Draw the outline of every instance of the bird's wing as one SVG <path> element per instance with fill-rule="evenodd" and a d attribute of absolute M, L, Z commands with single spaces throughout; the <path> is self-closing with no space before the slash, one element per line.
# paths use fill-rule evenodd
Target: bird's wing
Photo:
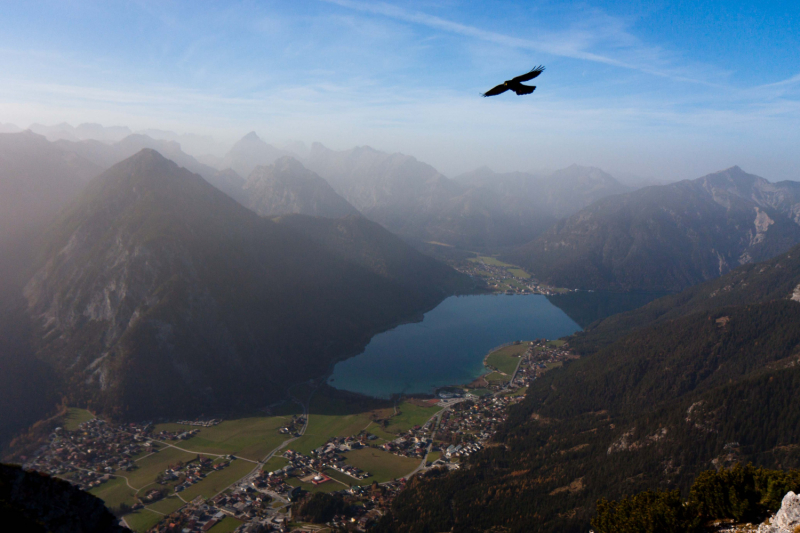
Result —
<path fill-rule="evenodd" d="M 521 84 L 516 84 L 512 86 L 512 90 L 518 95 L 524 95 L 533 93 L 537 86 L 529 86 Z"/>
<path fill-rule="evenodd" d="M 485 93 L 482 94 L 482 96 L 487 97 L 501 94 L 509 89 L 505 84 L 501 84 L 496 86 Z"/>
<path fill-rule="evenodd" d="M 535 78 L 545 70 L 544 66 L 541 65 L 534 68 L 527 73 L 514 78 L 511 81 L 519 83 L 529 81 Z"/>

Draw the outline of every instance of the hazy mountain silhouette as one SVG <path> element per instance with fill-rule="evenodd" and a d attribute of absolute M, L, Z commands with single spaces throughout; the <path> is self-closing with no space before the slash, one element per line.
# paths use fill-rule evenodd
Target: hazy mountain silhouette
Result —
<path fill-rule="evenodd" d="M 41 136 L 27 131 L 19 133 L 0 134 L 0 229 L 0 295 L 21 280 L 29 257 L 31 241 L 58 211 L 75 197 L 87 182 L 102 171 L 101 167 L 82 157 L 53 145 Z"/>
<path fill-rule="evenodd" d="M 242 176 L 249 176 L 254 169 L 258 166 L 264 166 L 273 164 L 278 158 L 290 154 L 283 150 L 278 149 L 260 139 L 255 132 L 250 132 L 237 142 L 229 151 L 222 160 L 219 168 L 231 168 Z"/>
<path fill-rule="evenodd" d="M 156 150 L 165 157 L 175 162 L 179 165 L 191 171 L 199 174 L 208 180 L 214 177 L 218 171 L 213 168 L 198 162 L 195 158 L 182 151 L 180 144 L 174 141 L 158 140 L 142 134 L 132 134 L 111 145 L 92 140 L 76 142 L 64 141 L 56 141 L 56 145 L 64 149 L 73 151 L 94 162 L 104 168 L 108 168 L 145 148 Z"/>
<path fill-rule="evenodd" d="M 118 142 L 133 133 L 127 126 L 117 126 L 107 127 L 94 123 L 83 123 L 75 127 L 67 123 L 62 123 L 52 126 L 47 126 L 40 124 L 32 124 L 29 129 L 34 132 L 44 136 L 50 141 L 65 140 L 73 141 L 88 140 L 95 140 L 107 143 L 113 143 Z"/>
<path fill-rule="evenodd" d="M 522 243 L 546 229 L 555 220 L 545 214 L 540 214 L 523 203 L 516 203 L 494 191 L 472 187 L 443 176 L 433 167 L 407 155 L 397 153 L 389 154 L 365 147 L 339 152 L 328 149 L 318 143 L 313 144 L 305 164 L 330 182 L 335 190 L 370 219 L 374 220 L 411 242 L 419 243 L 433 241 L 471 249 L 490 249 Z"/>
<path fill-rule="evenodd" d="M 145 417 L 258 406 L 281 396 L 288 383 L 324 374 L 330 362 L 361 349 L 375 333 L 428 309 L 469 281 L 445 265 L 427 259 L 376 225 L 369 232 L 371 238 L 392 243 L 367 255 L 378 256 L 391 265 L 407 256 L 414 266 L 403 280 L 363 265 L 364 249 L 377 247 L 368 241 L 354 247 L 359 257 L 349 260 L 290 226 L 257 216 L 203 180 L 152 150 L 144 150 L 98 176 L 48 230 L 42 245 L 38 271 L 24 290 L 34 325 L 34 347 L 38 357 L 51 363 L 61 375 L 70 398 L 120 416 Z"/>
<path fill-rule="evenodd" d="M 358 211 L 343 198 L 337 194 L 327 182 L 315 173 L 307 169 L 297 160 L 289 156 L 283 156 L 270 165 L 256 167 L 248 177 L 243 187 L 244 205 L 262 216 L 272 216 L 296 213 L 324 217 L 335 218 L 358 213 Z"/>
<path fill-rule="evenodd" d="M 594 202 L 605 197 L 632 191 L 634 188 L 622 184 L 610 175 L 598 168 L 573 165 L 544 175 L 521 172 L 496 173 L 485 167 L 454 177 L 456 181 L 474 187 L 480 187 L 492 190 L 507 197 L 507 201 L 520 205 L 524 205 L 555 218 L 563 218 L 571 215 Z"/>

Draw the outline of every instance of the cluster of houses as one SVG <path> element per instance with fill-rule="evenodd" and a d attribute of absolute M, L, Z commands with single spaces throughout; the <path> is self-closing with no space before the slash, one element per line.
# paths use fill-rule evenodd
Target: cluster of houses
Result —
<path fill-rule="evenodd" d="M 507 293 L 508 294 L 536 294 L 551 295 L 555 294 L 553 288 L 539 283 L 531 277 L 526 278 L 514 275 L 505 267 L 480 262 L 464 261 L 453 267 L 460 272 L 482 280 L 487 284 L 488 288 Z"/>
<path fill-rule="evenodd" d="M 327 468 L 337 471 L 358 480 L 366 479 L 371 474 L 346 463 L 340 453 L 361 448 L 365 445 L 358 439 L 354 437 L 347 438 L 335 438 L 324 445 L 311 452 L 312 456 L 307 456 L 292 450 L 287 450 L 283 456 L 290 462 L 289 467 L 293 469 L 296 473 L 301 472 L 308 475 L 321 472 Z"/>
<path fill-rule="evenodd" d="M 194 429 L 189 431 L 181 432 L 174 432 L 163 430 L 156 434 L 152 434 L 152 438 L 159 440 L 166 441 L 176 441 L 187 440 L 191 438 L 199 433 L 200 429 Z"/>
<path fill-rule="evenodd" d="M 511 388 L 517 388 L 530 385 L 536 379 L 544 374 L 553 364 L 560 363 L 580 358 L 579 356 L 570 350 L 568 345 L 556 346 L 550 345 L 546 339 L 539 339 L 529 343 L 529 347 L 522 357 L 522 361 L 520 365 L 515 378 L 509 386 Z"/>
<path fill-rule="evenodd" d="M 493 436 L 500 424 L 504 422 L 507 417 L 506 410 L 509 405 L 521 401 L 522 397 L 487 396 L 483 398 L 461 403 L 442 415 L 437 431 L 437 439 L 445 443 L 458 444 L 473 442 L 484 442 Z M 458 457 L 463 454 L 453 456 Z"/>
<path fill-rule="evenodd" d="M 304 426 L 306 420 L 304 416 L 300 415 L 301 416 L 293 415 L 290 423 L 280 428 L 279 429 L 279 433 L 282 434 L 293 435 L 298 437 L 300 436 L 298 428 Z"/>
<path fill-rule="evenodd" d="M 221 423 L 224 419 L 216 419 L 204 420 L 198 419 L 193 421 L 185 420 L 181 420 L 176 422 L 176 424 L 183 425 L 195 426 L 206 427 L 212 427 L 217 425 Z"/>
<path fill-rule="evenodd" d="M 49 436 L 48 442 L 40 448 L 29 462 L 25 464 L 25 468 L 47 473 L 51 475 L 67 478 L 81 489 L 88 490 L 108 481 L 113 477 L 109 474 L 119 471 L 129 471 L 135 468 L 134 457 L 152 449 L 152 445 L 145 437 L 146 426 L 123 426 L 124 431 L 99 419 L 94 419 L 81 424 L 76 431 L 69 431 L 58 426 Z"/>
<path fill-rule="evenodd" d="M 221 494 L 208 501 L 198 498 L 183 508 L 171 514 L 150 530 L 160 533 L 204 533 L 210 530 L 229 515 L 244 523 L 236 530 L 248 533 L 263 533 L 275 531 L 289 531 L 287 517 L 282 515 L 278 516 L 271 507 L 272 499 L 268 496 L 251 489 L 237 489 L 228 494 Z"/>
<path fill-rule="evenodd" d="M 449 459 L 453 457 L 467 457 L 473 453 L 483 449 L 483 445 L 477 442 L 468 443 L 448 446 L 443 452 L 444 456 Z"/>
<path fill-rule="evenodd" d="M 429 445 L 432 443 L 432 439 L 424 435 L 420 435 L 421 426 L 416 426 L 410 431 L 408 435 L 404 435 L 392 441 L 379 446 L 386 451 L 401 456 L 410 457 L 422 459 L 427 453 Z"/>
<path fill-rule="evenodd" d="M 157 480 L 159 484 L 166 485 L 175 480 L 179 481 L 174 487 L 175 492 L 181 492 L 205 478 L 210 472 L 222 470 L 230 465 L 230 460 L 224 460 L 216 462 L 209 458 L 198 455 L 197 459 L 184 463 L 180 462 L 167 468 L 164 473 L 159 476 Z"/>

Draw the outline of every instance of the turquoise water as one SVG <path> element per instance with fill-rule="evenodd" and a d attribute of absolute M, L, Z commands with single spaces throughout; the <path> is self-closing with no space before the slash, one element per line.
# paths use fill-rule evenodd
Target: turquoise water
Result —
<path fill-rule="evenodd" d="M 438 387 L 467 383 L 484 373 L 483 358 L 492 348 L 511 341 L 541 338 L 555 339 L 581 330 L 579 325 L 542 295 L 472 295 L 447 298 L 437 307 L 426 314 L 421 322 L 402 325 L 374 337 L 362 354 L 336 364 L 328 384 L 337 388 L 386 399 L 396 393 L 421 393 L 432 392 Z"/>

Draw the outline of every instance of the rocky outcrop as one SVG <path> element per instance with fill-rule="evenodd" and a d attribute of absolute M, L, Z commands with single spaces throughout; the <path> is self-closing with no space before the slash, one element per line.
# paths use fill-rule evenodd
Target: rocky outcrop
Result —
<path fill-rule="evenodd" d="M 38 473 L 24 471 L 19 466 L 0 464 L 0 515 L 2 519 L 3 530 L 15 531 L 66 533 L 122 533 L 130 530 L 119 525 L 116 517 L 108 510 L 100 499 L 73 486 L 67 482 Z"/>
<path fill-rule="evenodd" d="M 759 533 L 795 533 L 800 527 L 800 496 L 791 491 L 784 496 L 780 510 L 770 519 L 760 525 L 757 531 Z"/>

